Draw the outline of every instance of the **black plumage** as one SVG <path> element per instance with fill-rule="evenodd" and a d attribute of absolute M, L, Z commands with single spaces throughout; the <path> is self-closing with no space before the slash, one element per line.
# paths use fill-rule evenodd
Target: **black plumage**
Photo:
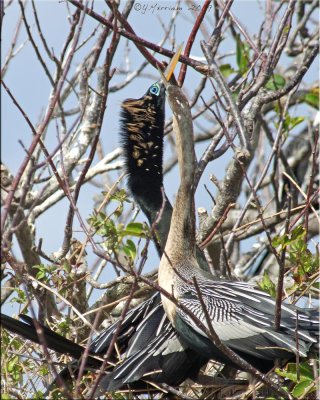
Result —
<path fill-rule="evenodd" d="M 143 303 L 143 308 L 147 303 L 149 307 L 147 312 L 143 313 L 144 318 L 140 318 L 142 306 L 132 310 L 132 316 L 139 316 L 140 323 L 135 325 L 135 334 L 131 336 L 124 359 L 111 373 L 103 377 L 99 385 L 97 395 L 101 394 L 106 391 L 114 391 L 128 384 L 132 388 L 141 387 L 141 379 L 153 383 L 164 383 L 176 386 L 188 378 L 192 378 L 196 377 L 200 369 L 208 360 L 207 358 L 197 354 L 184 344 L 171 325 L 164 312 L 160 296 L 157 294 L 152 296 L 149 300 Z M 109 330 L 110 336 L 102 338 L 98 337 L 95 344 L 96 348 L 100 348 L 101 343 L 103 347 L 111 340 L 113 332 Z M 135 317 L 135 324 L 139 320 Z"/>
<path fill-rule="evenodd" d="M 125 169 L 127 173 L 127 185 L 129 190 L 152 226 L 154 222 L 158 219 L 156 230 L 157 235 L 154 237 L 157 249 L 160 257 L 164 248 L 170 224 L 172 212 L 172 207 L 165 194 L 163 194 L 163 174 L 162 170 L 163 156 L 163 145 L 165 114 L 165 91 L 163 83 L 155 82 L 148 90 L 145 95 L 138 99 L 128 99 L 122 103 L 120 117 L 121 122 L 120 137 L 122 146 Z M 162 209 L 161 218 L 157 218 L 160 209 Z"/>
<path fill-rule="evenodd" d="M 34 325 L 33 319 L 26 315 L 19 315 L 23 322 L 8 316 L 1 313 L 0 316 L 1 326 L 6 329 L 16 334 L 18 334 L 29 340 L 39 344 L 43 344 L 52 350 L 63 354 L 67 354 L 78 360 L 82 357 L 85 349 L 76 343 L 60 335 L 38 322 Z M 102 361 L 89 355 L 87 361 L 87 367 L 99 367 Z M 42 334 L 38 333 L 37 329 L 42 329 Z"/>
<path fill-rule="evenodd" d="M 125 164 L 128 175 L 128 187 L 147 215 L 151 208 L 158 211 L 162 204 L 162 195 L 161 190 L 163 183 L 162 165 L 163 151 L 163 136 L 165 117 L 165 89 L 163 84 L 157 82 L 150 87 L 145 95 L 139 99 L 129 99 L 123 102 L 121 106 L 121 129 L 120 133 Z"/>
<path fill-rule="evenodd" d="M 123 361 L 114 368 L 115 354 L 113 356 L 99 384 L 95 395 L 100 395 L 107 391 L 115 391 L 128 384 L 133 388 L 148 389 L 148 385 L 139 381 L 144 378 L 147 382 L 164 383 L 172 385 L 177 385 L 186 379 L 196 377 L 200 369 L 209 359 L 192 351 L 179 337 L 164 313 L 160 297 L 157 293 L 148 300 L 128 312 L 122 324 L 117 341 L 118 349 L 123 350 Z M 72 373 L 77 377 L 78 367 L 78 362 L 84 354 L 85 348 L 58 334 L 39 323 L 34 323 L 32 318 L 25 315 L 20 315 L 24 322 L 5 315 L 1 313 L 1 326 L 6 329 L 38 344 L 44 344 L 50 349 L 62 354 L 66 354 L 78 361 L 73 364 Z M 85 370 L 99 369 L 102 365 L 103 357 L 108 349 L 118 324 L 116 321 L 96 337 L 90 345 L 90 351 L 86 361 Z M 68 381 L 71 377 L 69 373 L 70 367 L 62 371 L 61 376 Z M 43 337 L 38 335 L 37 326 L 41 326 Z M 45 343 L 41 342 L 44 337 Z"/>

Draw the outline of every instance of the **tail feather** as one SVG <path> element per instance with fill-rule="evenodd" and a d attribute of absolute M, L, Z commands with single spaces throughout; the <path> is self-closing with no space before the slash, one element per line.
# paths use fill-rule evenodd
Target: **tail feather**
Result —
<path fill-rule="evenodd" d="M 156 383 L 165 383 L 176 386 L 185 380 L 197 374 L 199 370 L 208 360 L 189 349 L 185 347 L 175 332 L 170 324 L 166 324 L 164 328 L 144 349 L 137 352 L 122 361 L 120 365 L 114 369 L 111 373 L 103 377 L 99 385 L 99 392 L 95 395 L 100 395 L 105 392 L 116 391 L 128 384 L 131 388 L 133 383 L 143 379 Z"/>
<path fill-rule="evenodd" d="M 23 314 L 19 316 L 25 321 L 23 322 L 3 314 L 1 314 L 1 326 L 13 333 L 18 334 L 26 339 L 38 344 L 44 344 L 50 349 L 62 354 L 67 354 L 79 361 L 84 354 L 85 348 L 79 345 L 46 327 L 38 322 L 35 324 L 32 318 Z M 86 362 L 87 366 L 94 367 L 100 367 L 102 361 L 90 355 L 88 355 Z M 45 342 L 43 343 L 42 338 Z"/>

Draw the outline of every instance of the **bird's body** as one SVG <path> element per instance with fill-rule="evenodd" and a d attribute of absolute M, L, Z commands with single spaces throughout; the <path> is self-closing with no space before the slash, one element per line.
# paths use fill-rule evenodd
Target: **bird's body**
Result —
<path fill-rule="evenodd" d="M 148 219 L 155 232 L 154 236 L 159 255 L 161 256 L 167 240 L 172 212 L 172 207 L 165 194 L 163 187 L 163 174 L 162 169 L 164 125 L 165 117 L 165 89 L 162 83 L 156 82 L 148 90 L 145 95 L 138 99 L 129 99 L 123 102 L 121 108 L 121 138 L 126 170 L 128 177 L 127 184 L 130 191 Z M 193 352 L 179 336 L 173 328 L 164 311 L 160 295 L 156 293 L 151 299 L 146 301 L 128 314 L 125 320 L 130 317 L 135 325 L 135 332 L 130 337 L 123 361 L 104 380 L 101 385 L 108 390 L 114 390 L 126 384 L 134 382 L 143 377 L 148 381 L 176 385 L 188 378 L 196 376 L 203 365 L 208 361 L 208 357 Z M 96 350 L 105 349 L 117 326 L 116 322 L 105 334 L 99 335 L 92 345 Z M 197 247 L 196 252 L 199 265 L 204 271 L 208 270 L 208 265 L 202 252 Z"/>
<path fill-rule="evenodd" d="M 204 305 L 208 312 L 212 326 L 222 342 L 260 370 L 264 372 L 271 368 L 275 359 L 291 359 L 298 351 L 300 357 L 306 357 L 312 344 L 317 342 L 315 334 L 318 330 L 318 322 L 315 314 L 306 310 L 299 310 L 295 307 L 283 303 L 280 328 L 277 332 L 274 327 L 275 301 L 266 293 L 246 283 L 225 281 L 216 282 L 208 278 L 192 263 L 184 264 L 176 269 L 178 273 L 174 280 L 174 285 L 171 285 L 171 291 L 184 309 L 177 307 L 169 300 L 163 300 L 165 310 L 171 322 L 182 338 L 191 348 L 204 356 L 210 354 L 210 358 L 225 363 L 233 363 L 213 343 L 206 334 L 184 310 L 188 310 L 209 330 L 204 311 Z M 201 290 L 202 305 L 198 293 L 194 285 L 194 278 Z M 295 337 L 299 338 L 297 343 Z"/>
<path fill-rule="evenodd" d="M 161 296 L 165 311 L 172 324 L 186 344 L 197 353 L 221 362 L 237 365 L 209 339 L 210 325 L 223 343 L 244 359 L 262 371 L 269 370 L 275 359 L 291 359 L 297 352 L 302 357 L 306 357 L 311 345 L 317 341 L 313 333 L 318 330 L 319 322 L 306 310 L 299 310 L 295 307 L 283 304 L 279 331 L 274 329 L 275 301 L 266 293 L 245 282 L 217 281 L 206 272 L 200 269 L 195 254 L 194 172 L 195 160 L 193 141 L 192 120 L 187 100 L 179 88 L 169 85 L 167 91 L 170 105 L 174 114 L 174 119 L 180 175 L 180 183 L 173 211 L 167 243 L 160 263 L 158 276 L 159 284 L 164 291 Z M 169 295 L 174 296 L 175 302 L 170 299 Z"/>

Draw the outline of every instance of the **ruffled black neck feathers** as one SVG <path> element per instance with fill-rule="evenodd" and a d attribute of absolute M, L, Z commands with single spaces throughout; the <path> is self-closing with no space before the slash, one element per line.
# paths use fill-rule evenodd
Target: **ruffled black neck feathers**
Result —
<path fill-rule="evenodd" d="M 164 95 L 163 98 L 163 104 L 157 104 L 152 96 L 147 94 L 140 99 L 129 99 L 123 102 L 121 109 L 121 138 L 126 170 L 128 174 L 128 186 L 136 200 L 144 210 L 160 210 L 162 202 L 162 194 L 161 189 L 163 182 L 162 164 L 163 152 L 163 138 L 165 114 L 164 113 Z"/>

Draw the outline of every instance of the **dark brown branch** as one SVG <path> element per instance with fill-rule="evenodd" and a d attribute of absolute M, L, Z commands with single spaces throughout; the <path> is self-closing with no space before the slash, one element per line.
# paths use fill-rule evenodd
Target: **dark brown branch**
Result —
<path fill-rule="evenodd" d="M 27 33 L 27 34 L 38 59 L 44 70 L 52 86 L 54 86 L 54 81 L 45 62 L 42 57 L 38 48 L 38 47 L 35 42 L 31 33 L 30 27 L 28 24 L 25 13 L 25 4 L 20 0 L 19 0 L 19 4 L 23 18 L 23 20 Z"/>
<path fill-rule="evenodd" d="M 319 133 L 318 129 L 316 129 L 313 147 L 312 152 L 311 171 L 310 176 L 307 192 L 307 197 L 305 201 L 310 202 L 311 197 L 316 173 L 318 152 L 317 153 L 318 147 L 319 137 Z M 305 229 L 307 233 L 308 231 L 309 215 L 309 208 L 306 209 L 305 218 Z M 306 241 L 307 239 L 307 234 L 305 239 Z"/>
<path fill-rule="evenodd" d="M 115 1 L 106 0 L 107 4 L 111 10 L 114 10 L 116 17 L 120 22 L 125 30 L 131 34 L 135 36 L 137 36 L 136 35 L 133 29 L 124 16 L 119 12 Z M 135 43 L 137 48 L 149 63 L 154 66 L 159 68 L 163 68 L 163 67 L 162 63 L 158 62 L 146 49 L 145 47 L 140 45 L 139 43 Z M 115 28 L 115 32 L 120 33 L 120 29 Z"/>
<path fill-rule="evenodd" d="M 211 37 L 208 43 L 210 50 L 211 53 L 213 57 L 215 56 L 218 48 L 219 43 L 221 39 L 221 35 L 223 23 L 225 22 L 227 14 L 228 14 L 231 7 L 234 1 L 235 0 L 228 0 L 227 4 L 225 5 L 220 17 L 218 21 Z M 216 7 L 216 11 L 218 15 L 218 7 Z"/>
<path fill-rule="evenodd" d="M 48 56 L 56 65 L 58 69 L 60 69 L 60 65 L 59 61 L 55 56 L 50 50 L 46 40 L 43 34 L 37 12 L 35 2 L 36 1 L 32 0 L 31 2 L 35 20 L 39 36 L 42 43 L 44 47 L 45 51 Z"/>
<path fill-rule="evenodd" d="M 228 205 L 223 215 L 220 219 L 217 224 L 214 228 L 212 232 L 208 235 L 204 241 L 200 243 L 199 247 L 201 248 L 199 249 L 203 249 L 208 245 L 227 218 L 229 210 L 235 206 L 234 202 L 233 204 L 228 204 Z"/>
<path fill-rule="evenodd" d="M 133 41 L 139 50 L 141 46 L 137 45 L 141 45 L 167 57 L 172 58 L 175 53 L 173 52 L 137 36 L 134 34 L 124 29 L 118 28 L 117 33 Z M 187 57 L 180 55 L 179 61 L 195 69 L 199 72 L 203 74 L 207 73 L 207 66 L 197 61 Z M 92 10 L 87 8 L 86 12 L 87 14 L 98 21 L 102 24 L 112 29 L 112 24 L 107 20 L 103 17 Z M 84 8 L 82 4 L 76 0 L 67 0 L 76 7 L 82 10 Z M 156 69 L 159 64 L 155 63 L 153 57 L 151 58 L 148 54 L 148 60 Z M 163 68 L 162 63 L 159 68 Z"/>
<path fill-rule="evenodd" d="M 246 41 L 250 46 L 254 52 L 255 56 L 255 58 L 258 58 L 260 54 L 259 51 L 244 27 L 242 26 L 238 20 L 234 15 L 230 9 L 231 7 L 228 10 L 228 12 L 229 16 L 232 21 L 238 28 L 244 37 Z M 217 0 L 221 8 L 226 7 L 223 1 L 219 0 Z"/>
<path fill-rule="evenodd" d="M 183 56 L 187 57 L 190 55 L 191 49 L 198 31 L 200 26 L 211 3 L 211 0 L 205 0 L 205 2 L 196 20 L 188 39 L 184 52 Z M 178 79 L 178 83 L 179 87 L 182 87 L 185 79 L 187 69 L 187 65 L 186 64 L 182 64 L 179 75 Z"/>

